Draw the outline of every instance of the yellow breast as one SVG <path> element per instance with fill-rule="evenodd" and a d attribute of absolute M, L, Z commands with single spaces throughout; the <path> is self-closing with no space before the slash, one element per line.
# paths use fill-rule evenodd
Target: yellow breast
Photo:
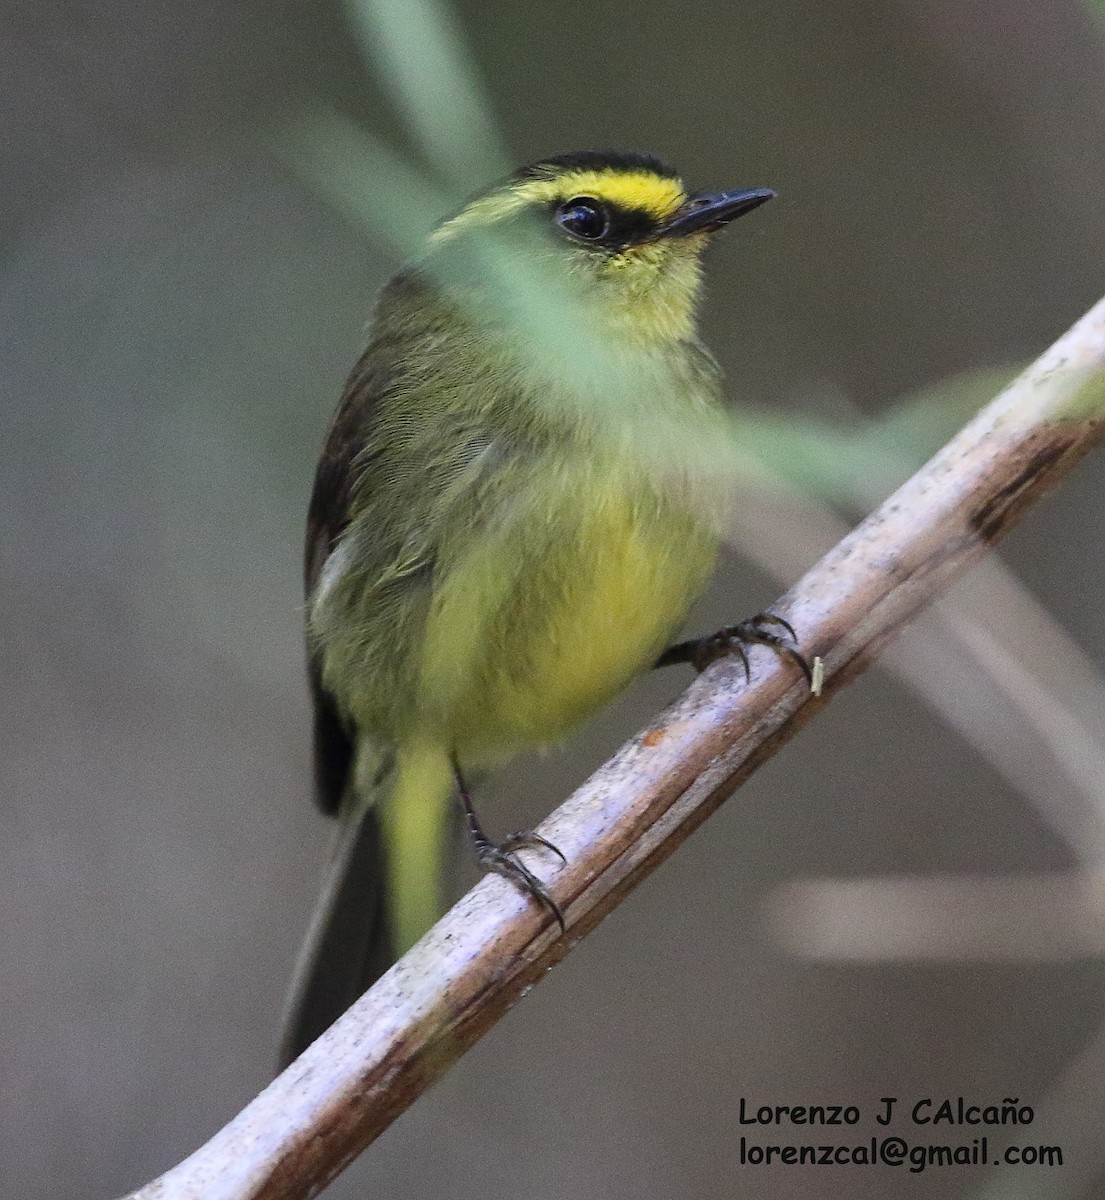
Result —
<path fill-rule="evenodd" d="M 595 472 L 543 493 L 539 510 L 528 512 L 493 550 L 485 544 L 444 581 L 428 625 L 422 676 L 423 693 L 463 760 L 490 764 L 523 749 L 557 742 L 622 690 L 635 675 L 648 668 L 669 641 L 707 580 L 715 555 L 715 543 L 687 511 L 617 479 L 603 480 Z"/>

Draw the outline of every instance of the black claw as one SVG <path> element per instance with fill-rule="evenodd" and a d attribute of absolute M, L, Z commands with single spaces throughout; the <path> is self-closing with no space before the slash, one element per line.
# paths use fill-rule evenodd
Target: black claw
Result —
<path fill-rule="evenodd" d="M 764 612 L 751 619 L 751 622 L 758 624 L 770 623 L 779 625 L 786 631 L 792 642 L 797 643 L 797 635 L 792 625 L 785 619 L 775 614 L 768 612 Z"/>
<path fill-rule="evenodd" d="M 813 687 L 814 680 L 812 668 L 810 664 L 806 659 L 798 650 L 791 646 L 782 645 L 775 648 L 787 656 L 799 667 L 811 688 Z"/>
<path fill-rule="evenodd" d="M 563 864 L 567 865 L 567 859 L 557 846 L 548 840 L 532 831 L 521 831 L 510 834 L 498 847 L 506 852 L 524 848 L 544 848 L 558 856 Z"/>

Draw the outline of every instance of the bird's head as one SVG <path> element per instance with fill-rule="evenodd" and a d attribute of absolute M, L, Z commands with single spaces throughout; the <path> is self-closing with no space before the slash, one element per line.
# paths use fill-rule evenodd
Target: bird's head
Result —
<path fill-rule="evenodd" d="M 496 286 L 494 260 L 485 253 L 471 257 L 473 245 L 510 245 L 518 261 L 548 272 L 543 278 L 565 285 L 561 293 L 579 301 L 596 326 L 643 341 L 691 338 L 700 283 L 700 255 L 709 235 L 768 200 L 775 194 L 766 188 L 690 193 L 676 174 L 652 156 L 612 152 L 582 152 L 543 160 L 523 168 L 471 201 L 432 233 L 426 258 L 429 265 L 467 258 L 464 280 L 476 288 Z"/>

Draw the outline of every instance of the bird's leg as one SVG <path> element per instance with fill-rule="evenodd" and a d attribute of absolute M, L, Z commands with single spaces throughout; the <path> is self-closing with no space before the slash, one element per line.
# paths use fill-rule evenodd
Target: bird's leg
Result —
<path fill-rule="evenodd" d="M 556 854 L 565 863 L 565 858 L 559 849 L 546 839 L 531 831 L 515 832 L 498 844 L 494 843 L 485 832 L 476 814 L 468 787 L 455 756 L 452 763 L 455 782 L 465 818 L 467 829 L 481 868 L 501 875 L 547 907 L 556 919 L 562 933 L 567 931 L 562 909 L 543 884 L 516 856 L 515 851 L 529 847 L 544 848 Z"/>
<path fill-rule="evenodd" d="M 750 682 L 750 665 L 745 646 L 756 644 L 766 645 L 796 663 L 812 686 L 813 675 L 810 665 L 797 647 L 797 636 L 791 624 L 775 614 L 765 612 L 710 635 L 677 643 L 662 653 L 653 666 L 660 667 L 681 663 L 690 663 L 700 672 L 717 659 L 734 653 L 741 661 L 747 678 Z"/>

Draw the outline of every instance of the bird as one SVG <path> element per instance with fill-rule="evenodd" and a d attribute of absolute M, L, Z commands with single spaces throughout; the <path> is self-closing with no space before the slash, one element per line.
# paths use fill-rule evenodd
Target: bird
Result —
<path fill-rule="evenodd" d="M 746 643 L 765 642 L 807 669 L 789 623 L 767 612 L 707 637 L 669 644 L 712 574 L 720 535 L 696 467 L 700 449 L 723 435 L 720 369 L 696 333 L 704 248 L 711 235 L 774 197 L 769 188 L 690 192 L 677 172 L 650 154 L 584 150 L 542 159 L 496 182 L 439 223 L 420 250 L 380 292 L 369 326 L 367 346 L 351 373 L 325 439 L 309 504 L 305 551 L 305 601 L 315 800 L 339 825 L 321 899 L 299 959 L 285 1019 L 280 1062 L 286 1065 L 320 1034 L 439 916 L 439 888 L 456 794 L 478 863 L 522 888 L 564 930 L 563 906 L 517 851 L 529 847 L 552 867 L 560 850 L 530 831 L 492 840 L 476 814 L 468 780 L 522 753 L 559 743 L 647 669 L 683 661 L 701 669 L 721 653 L 745 656 Z"/>

